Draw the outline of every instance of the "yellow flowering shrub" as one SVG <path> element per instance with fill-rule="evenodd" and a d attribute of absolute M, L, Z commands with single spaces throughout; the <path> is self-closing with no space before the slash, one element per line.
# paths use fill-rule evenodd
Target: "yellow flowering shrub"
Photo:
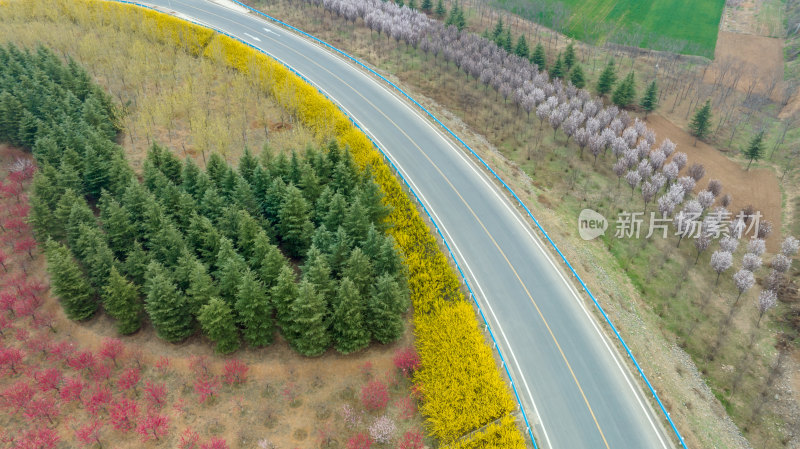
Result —
<path fill-rule="evenodd" d="M 408 268 L 410 291 L 415 313 L 415 332 L 421 367 L 414 377 L 422 396 L 420 409 L 426 417 L 430 433 L 455 448 L 524 448 L 523 438 L 511 413 L 516 407 L 483 335 L 471 304 L 464 300 L 459 279 L 415 205 L 371 142 L 331 101 L 294 73 L 270 57 L 234 39 L 179 19 L 140 7 L 108 1 L 84 0 L 56 0 L 52 5 L 58 5 L 65 16 L 76 21 L 100 21 L 151 35 L 160 42 L 169 42 L 193 55 L 201 55 L 251 75 L 253 79 L 321 138 L 335 137 L 341 146 L 347 147 L 361 168 L 369 166 L 384 195 L 384 202 L 393 209 L 389 217 L 391 234 L 404 254 Z M 482 429 L 465 440 L 460 437 L 476 430 Z"/>

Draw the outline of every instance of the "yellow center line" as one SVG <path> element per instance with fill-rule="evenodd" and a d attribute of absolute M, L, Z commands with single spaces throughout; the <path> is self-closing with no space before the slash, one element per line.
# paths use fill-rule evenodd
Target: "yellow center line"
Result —
<path fill-rule="evenodd" d="M 269 39 L 300 56 L 329 74 L 351 89 L 356 95 L 360 97 L 371 106 L 402 133 L 408 140 L 429 162 L 456 194 L 482 228 L 484 232 L 490 239 L 509 267 L 512 271 L 536 310 L 558 350 L 572 377 L 587 407 L 607 449 L 610 447 L 595 414 L 583 389 L 574 371 L 543 313 L 512 263 L 479 217 L 448 178 L 432 160 L 429 156 L 407 133 L 379 108 L 346 81 L 312 59 L 270 36 L 243 24 L 237 24 Z M 188 5 L 185 5 L 225 20 L 230 20 L 212 12 Z"/>

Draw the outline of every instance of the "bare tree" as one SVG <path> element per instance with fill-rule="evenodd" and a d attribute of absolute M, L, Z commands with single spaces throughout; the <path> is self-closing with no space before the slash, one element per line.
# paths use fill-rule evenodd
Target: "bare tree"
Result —
<path fill-rule="evenodd" d="M 698 163 L 694 163 L 687 169 L 687 174 L 697 182 L 702 179 L 705 174 L 705 169 L 703 165 Z"/>
<path fill-rule="evenodd" d="M 713 179 L 711 180 L 710 180 L 706 189 L 709 192 L 715 197 L 717 197 L 721 192 L 722 188 L 722 184 L 719 180 Z"/>

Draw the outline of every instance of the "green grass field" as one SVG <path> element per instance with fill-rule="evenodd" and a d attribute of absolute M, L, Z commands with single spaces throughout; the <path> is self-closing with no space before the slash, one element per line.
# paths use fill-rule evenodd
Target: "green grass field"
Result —
<path fill-rule="evenodd" d="M 719 24 L 726 0 L 513 0 L 497 0 L 495 5 L 565 33 L 572 37 L 591 43 L 601 44 L 607 41 L 646 48 L 713 57 Z"/>

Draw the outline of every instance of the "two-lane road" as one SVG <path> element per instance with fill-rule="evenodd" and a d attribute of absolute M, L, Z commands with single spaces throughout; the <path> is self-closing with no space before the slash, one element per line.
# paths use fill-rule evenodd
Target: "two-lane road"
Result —
<path fill-rule="evenodd" d="M 560 268 L 556 265 L 525 219 L 481 170 L 412 107 L 388 88 L 386 84 L 319 45 L 259 17 L 203 0 L 148 0 L 150 4 L 176 12 L 237 37 L 261 49 L 302 74 L 348 112 L 391 158 L 439 224 L 475 291 L 505 354 L 525 409 L 534 426 L 534 434 L 542 447 L 563 449 L 672 448 L 671 440 L 625 364 Z"/>

